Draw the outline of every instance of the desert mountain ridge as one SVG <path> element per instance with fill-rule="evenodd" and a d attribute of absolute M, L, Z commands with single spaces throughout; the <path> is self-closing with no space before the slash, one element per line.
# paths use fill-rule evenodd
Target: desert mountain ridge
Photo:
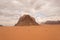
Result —
<path fill-rule="evenodd" d="M 13 26 L 33 26 L 31 25 L 35 26 L 33 25 L 37 26 L 35 25 L 41 25 L 37 23 L 34 17 L 30 17 L 32 16 L 26 14 L 26 15 L 21 16 L 19 19 L 19 21 Z M 48 20 L 45 22 L 40 23 L 43 24 L 60 24 L 60 20 L 54 21 L 50 20 L 52 21 Z M 4 26 L 2 25 L 0 25 L 0 26 Z"/>
<path fill-rule="evenodd" d="M 59 19 L 58 21 L 47 21 L 43 23 L 45 24 L 60 24 L 60 23 Z"/>
<path fill-rule="evenodd" d="M 18 22 L 15 26 L 26 26 L 35 25 L 39 25 L 35 20 L 34 18 L 29 15 L 25 15 L 21 16 Z"/>

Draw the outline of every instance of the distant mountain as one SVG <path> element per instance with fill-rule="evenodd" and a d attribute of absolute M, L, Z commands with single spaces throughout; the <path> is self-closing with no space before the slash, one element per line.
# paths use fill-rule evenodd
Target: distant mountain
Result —
<path fill-rule="evenodd" d="M 0 26 L 4 26 L 2 25 L 0 25 Z"/>
<path fill-rule="evenodd" d="M 35 19 L 29 15 L 24 15 L 21 17 L 20 18 L 18 22 L 15 26 L 27 26 L 34 25 L 38 25 L 40 24 L 36 23 Z"/>
<path fill-rule="evenodd" d="M 47 21 L 43 24 L 60 24 L 60 21 Z"/>

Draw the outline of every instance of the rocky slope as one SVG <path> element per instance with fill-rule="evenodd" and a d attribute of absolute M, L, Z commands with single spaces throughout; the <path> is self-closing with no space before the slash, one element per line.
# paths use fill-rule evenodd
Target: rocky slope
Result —
<path fill-rule="evenodd" d="M 18 22 L 15 26 L 27 26 L 34 25 L 38 25 L 38 23 L 36 23 L 35 19 L 29 15 L 24 15 L 21 17 L 20 18 Z"/>

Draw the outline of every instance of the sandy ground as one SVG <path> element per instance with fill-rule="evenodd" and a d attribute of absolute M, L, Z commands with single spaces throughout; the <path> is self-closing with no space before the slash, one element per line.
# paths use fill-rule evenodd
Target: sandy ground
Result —
<path fill-rule="evenodd" d="M 39 26 L 26 26 L 22 27 L 24 26 L 20 27 L 22 26 L 9 27 L 0 27 L 0 40 L 60 40 L 60 25 L 41 25 Z"/>

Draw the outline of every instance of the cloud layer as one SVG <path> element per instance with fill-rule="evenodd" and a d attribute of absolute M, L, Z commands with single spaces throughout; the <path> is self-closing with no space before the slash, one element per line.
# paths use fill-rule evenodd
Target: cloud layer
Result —
<path fill-rule="evenodd" d="M 12 26 L 16 24 L 20 16 L 25 15 L 23 14 L 28 14 L 32 16 L 37 20 L 35 21 L 39 23 L 44 22 L 48 20 L 52 20 L 57 21 L 55 20 L 60 20 L 60 0 L 0 0 L 0 23 L 1 25 L 5 25 L 10 26 L 8 25 Z"/>

